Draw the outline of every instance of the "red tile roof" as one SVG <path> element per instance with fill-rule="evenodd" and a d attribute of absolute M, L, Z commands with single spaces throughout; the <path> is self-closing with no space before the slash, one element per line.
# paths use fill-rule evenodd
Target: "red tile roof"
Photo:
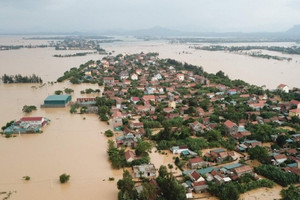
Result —
<path fill-rule="evenodd" d="M 126 161 L 131 158 L 134 159 L 135 159 L 135 153 L 132 151 L 129 150 L 125 152 L 125 155 Z"/>
<path fill-rule="evenodd" d="M 291 100 L 290 102 L 291 104 L 296 105 L 300 104 L 300 101 L 295 100 Z"/>
<path fill-rule="evenodd" d="M 280 84 L 280 86 L 279 84 L 277 88 L 283 88 L 288 85 L 283 84 Z"/>
<path fill-rule="evenodd" d="M 191 173 L 191 175 L 196 181 L 201 178 L 201 176 L 197 171 L 193 171 L 195 172 Z"/>
<path fill-rule="evenodd" d="M 198 182 L 194 182 L 193 185 L 194 186 L 199 186 L 207 184 L 206 183 L 206 181 L 202 181 Z"/>
<path fill-rule="evenodd" d="M 300 108 L 296 108 L 298 109 L 293 109 L 289 111 L 295 113 L 300 113 Z"/>
<path fill-rule="evenodd" d="M 250 166 L 246 165 L 243 166 L 235 168 L 234 169 L 237 174 L 246 172 L 252 170 L 252 168 Z"/>
<path fill-rule="evenodd" d="M 277 154 L 279 155 L 275 155 L 274 157 L 276 160 L 281 159 L 287 159 L 286 155 L 282 154 Z"/>
<path fill-rule="evenodd" d="M 140 100 L 139 97 L 131 97 L 131 100 L 134 101 L 139 101 Z"/>
<path fill-rule="evenodd" d="M 196 163 L 201 162 L 204 160 L 200 157 L 198 156 L 194 158 L 192 158 L 188 161 L 191 163 Z"/>
<path fill-rule="evenodd" d="M 122 118 L 122 113 L 120 111 L 116 111 L 115 113 L 114 111 L 113 118 L 119 117 L 120 118 Z"/>
<path fill-rule="evenodd" d="M 229 120 L 227 120 L 224 124 L 226 127 L 231 128 L 236 124 L 234 123 Z"/>
<path fill-rule="evenodd" d="M 151 101 L 149 100 L 155 101 L 155 96 L 153 95 L 144 95 L 143 98 L 144 101 Z"/>
<path fill-rule="evenodd" d="M 43 119 L 43 117 L 24 117 L 19 120 L 21 121 L 42 121 Z"/>

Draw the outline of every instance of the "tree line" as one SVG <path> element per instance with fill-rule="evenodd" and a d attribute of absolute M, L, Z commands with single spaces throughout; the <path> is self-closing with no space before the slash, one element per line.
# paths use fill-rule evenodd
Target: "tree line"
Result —
<path fill-rule="evenodd" d="M 34 74 L 33 74 L 29 76 L 23 76 L 20 74 L 14 75 L 10 75 L 4 74 L 1 78 L 3 82 L 3 83 L 7 84 L 8 83 L 43 83 L 42 79 L 38 76 Z"/>

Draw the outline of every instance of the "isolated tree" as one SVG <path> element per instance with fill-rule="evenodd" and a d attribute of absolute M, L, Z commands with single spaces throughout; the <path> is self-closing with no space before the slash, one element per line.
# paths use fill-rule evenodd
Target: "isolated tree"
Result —
<path fill-rule="evenodd" d="M 65 183 L 69 181 L 70 177 L 70 175 L 68 175 L 64 173 L 65 174 L 60 175 L 59 179 L 60 181 L 60 183 Z"/>

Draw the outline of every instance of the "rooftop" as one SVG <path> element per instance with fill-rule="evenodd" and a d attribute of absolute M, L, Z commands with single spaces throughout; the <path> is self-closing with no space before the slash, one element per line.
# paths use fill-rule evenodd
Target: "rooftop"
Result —
<path fill-rule="evenodd" d="M 51 95 L 49 96 L 44 100 L 49 101 L 62 100 L 66 100 L 72 95 Z"/>

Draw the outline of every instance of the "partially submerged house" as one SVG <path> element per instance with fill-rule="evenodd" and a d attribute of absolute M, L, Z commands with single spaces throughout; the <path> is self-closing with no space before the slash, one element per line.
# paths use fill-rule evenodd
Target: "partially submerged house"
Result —
<path fill-rule="evenodd" d="M 145 178 L 154 177 L 156 176 L 156 170 L 154 165 L 152 164 L 143 164 L 141 165 L 137 165 L 133 166 L 133 169 L 134 177 L 138 178 L 143 177 Z"/>
<path fill-rule="evenodd" d="M 10 126 L 5 129 L 4 132 L 5 134 L 20 133 L 37 133 L 41 132 L 41 128 L 47 125 L 50 121 L 50 120 L 44 117 L 24 117 L 19 120 L 15 122 Z"/>

